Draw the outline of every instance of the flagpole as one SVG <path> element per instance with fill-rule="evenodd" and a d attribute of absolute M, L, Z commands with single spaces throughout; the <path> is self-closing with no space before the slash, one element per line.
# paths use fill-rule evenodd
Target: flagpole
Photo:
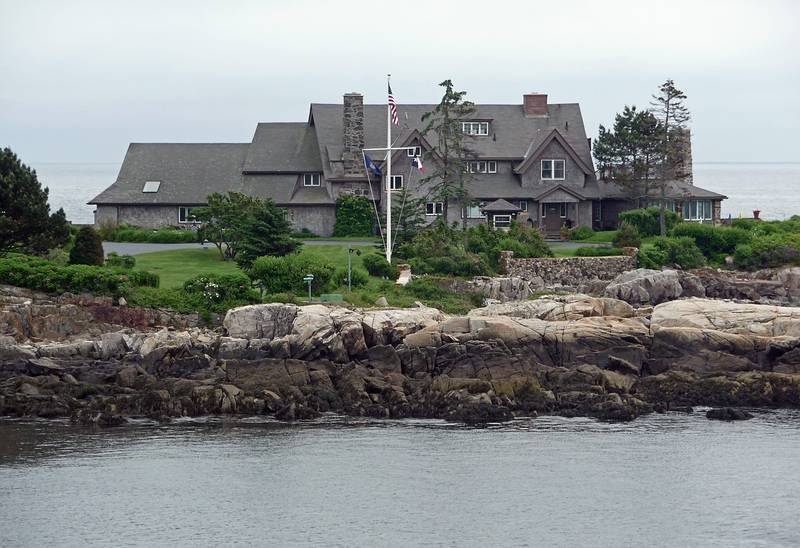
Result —
<path fill-rule="evenodd" d="M 391 112 L 391 106 L 388 101 L 388 94 L 387 97 L 387 146 L 386 197 L 386 220 L 387 224 L 386 237 L 386 258 L 388 263 L 391 263 L 392 248 L 391 209 L 391 180 L 392 174 L 391 127 L 392 123 Z M 387 92 L 390 86 L 390 74 L 387 74 Z"/>

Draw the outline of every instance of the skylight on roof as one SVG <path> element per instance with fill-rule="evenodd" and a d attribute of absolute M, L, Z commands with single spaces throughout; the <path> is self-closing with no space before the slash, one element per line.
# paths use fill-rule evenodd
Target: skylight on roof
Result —
<path fill-rule="evenodd" d="M 142 190 L 143 193 L 154 193 L 158 192 L 160 185 L 160 181 L 146 181 Z"/>

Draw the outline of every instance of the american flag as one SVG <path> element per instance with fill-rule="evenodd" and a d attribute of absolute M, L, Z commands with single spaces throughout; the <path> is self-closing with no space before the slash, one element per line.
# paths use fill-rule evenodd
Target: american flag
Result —
<path fill-rule="evenodd" d="M 397 106 L 393 96 L 390 84 L 388 86 L 388 103 L 390 110 L 391 115 L 392 123 L 399 126 L 399 119 L 397 110 Z"/>

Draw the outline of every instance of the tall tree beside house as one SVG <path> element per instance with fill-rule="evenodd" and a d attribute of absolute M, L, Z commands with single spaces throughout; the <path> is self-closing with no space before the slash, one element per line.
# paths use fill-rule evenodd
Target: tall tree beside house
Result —
<path fill-rule="evenodd" d="M 657 169 L 659 161 L 659 155 L 661 124 L 651 112 L 638 110 L 636 106 L 625 106 L 622 113 L 617 113 L 612 130 L 600 125 L 598 137 L 594 143 L 593 152 L 599 168 L 604 177 L 613 181 L 623 188 L 628 198 L 636 203 L 637 207 L 647 207 L 655 187 L 659 186 Z"/>
<path fill-rule="evenodd" d="M 683 102 L 688 97 L 674 85 L 673 80 L 669 79 L 659 87 L 659 93 L 654 95 L 651 104 L 651 110 L 661 125 L 659 136 L 660 173 L 659 177 L 662 182 L 672 178 L 686 177 L 687 172 L 680 167 L 684 159 L 683 151 L 686 147 L 686 141 L 689 137 L 687 125 L 691 117 L 688 109 Z M 666 185 L 662 184 L 659 190 L 659 220 L 661 235 L 666 236 L 666 222 L 665 218 L 666 200 Z"/>
<path fill-rule="evenodd" d="M 42 187 L 37 177 L 36 172 L 21 162 L 15 153 L 8 148 L 0 149 L 0 254 L 16 249 L 40 253 L 65 244 L 69 238 L 69 226 L 62 208 L 51 214 L 48 202 L 48 189 Z"/>
<path fill-rule="evenodd" d="M 421 179 L 420 183 L 427 186 L 429 200 L 443 202 L 442 220 L 448 220 L 448 207 L 450 202 L 458 203 L 462 210 L 469 205 L 470 199 L 466 184 L 470 176 L 468 172 L 468 161 L 471 155 L 460 123 L 475 112 L 474 104 L 465 99 L 466 92 L 454 90 L 452 81 L 448 79 L 439 84 L 446 89 L 440 103 L 431 111 L 424 114 L 422 118 L 424 125 L 422 135 L 435 134 L 438 141 L 426 163 L 431 172 Z M 467 220 L 464 215 L 462 228 L 466 229 Z"/>

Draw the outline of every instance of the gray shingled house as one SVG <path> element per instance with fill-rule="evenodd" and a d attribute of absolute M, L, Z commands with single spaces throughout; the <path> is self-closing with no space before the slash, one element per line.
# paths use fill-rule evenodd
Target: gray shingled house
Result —
<path fill-rule="evenodd" d="M 365 173 L 362 160 L 362 148 L 386 146 L 386 105 L 364 105 L 360 93 L 347 93 L 342 104 L 311 104 L 307 122 L 258 124 L 251 143 L 131 143 L 115 182 L 89 203 L 96 205 L 95 224 L 124 223 L 145 227 L 190 226 L 193 222 L 191 208 L 205 204 L 206 196 L 213 192 L 240 191 L 257 197 L 268 197 L 287 210 L 287 215 L 297 230 L 306 228 L 319 235 L 331 235 L 335 220 L 336 199 L 343 195 L 364 196 L 380 204 L 384 183 Z M 467 189 L 475 201 L 470 208 L 448 207 L 449 222 L 467 217 L 468 224 L 489 222 L 498 227 L 507 226 L 514 219 L 536 226 L 554 236 L 562 225 L 614 228 L 620 211 L 633 207 L 619 186 L 598 180 L 578 103 L 549 104 L 545 94 L 525 94 L 520 105 L 477 105 L 473 116 L 461 124 L 474 158 L 469 164 L 470 178 Z M 406 187 L 412 195 L 425 196 L 429 193 L 412 161 L 416 153 L 425 158 L 437 143 L 420 135 L 422 116 L 436 105 L 400 105 L 400 127 L 393 130 L 394 146 L 420 147 L 413 151 L 397 151 L 393 157 L 393 176 L 389 186 L 396 192 Z M 688 220 L 719 223 L 722 195 L 693 186 L 690 178 L 669 183 L 669 206 Z M 440 202 L 427 201 L 425 215 L 429 221 L 441 216 L 444 209 Z"/>

